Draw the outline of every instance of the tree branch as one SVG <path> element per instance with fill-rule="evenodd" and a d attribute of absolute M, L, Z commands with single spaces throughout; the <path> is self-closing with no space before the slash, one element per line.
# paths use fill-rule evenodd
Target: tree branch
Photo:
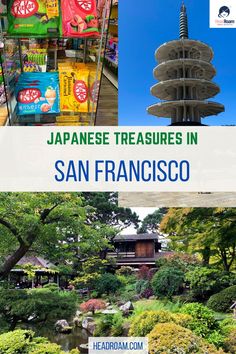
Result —
<path fill-rule="evenodd" d="M 14 225 L 13 225 L 9 222 L 6 220 L 2 218 L 0 218 L 0 224 L 6 227 L 16 238 L 20 244 L 24 244 L 24 242 L 20 235 L 19 235 L 17 230 Z"/>
<path fill-rule="evenodd" d="M 56 203 L 55 205 L 48 209 L 44 209 L 41 213 L 41 214 L 40 218 L 43 223 L 46 223 L 46 219 L 52 211 L 60 205 L 62 204 L 62 202 L 60 203 Z"/>

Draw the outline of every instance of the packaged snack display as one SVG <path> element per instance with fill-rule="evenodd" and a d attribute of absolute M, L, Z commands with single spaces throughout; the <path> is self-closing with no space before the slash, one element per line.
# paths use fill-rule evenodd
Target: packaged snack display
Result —
<path fill-rule="evenodd" d="M 8 31 L 10 34 L 14 34 L 45 35 L 51 33 L 59 33 L 60 20 L 59 17 L 59 0 L 10 0 L 8 6 L 8 16 L 9 26 Z"/>
<path fill-rule="evenodd" d="M 96 112 L 98 99 L 99 91 L 100 84 L 101 72 L 98 73 L 98 77 L 96 77 L 97 75 L 97 69 L 95 64 L 88 64 L 89 72 L 89 112 Z"/>
<path fill-rule="evenodd" d="M 89 110 L 88 102 L 89 104 L 89 90 L 88 85 L 89 75 L 89 71 L 84 64 L 75 63 L 71 64 L 67 63 L 65 64 L 59 65 L 60 90 L 61 95 L 60 98 L 60 106 L 62 112 L 82 112 L 87 113 Z"/>
<path fill-rule="evenodd" d="M 79 37 L 94 36 L 99 36 L 99 29 L 98 31 L 99 23 L 97 17 L 96 0 L 64 0 L 61 2 L 62 16 L 62 35 L 67 36 Z"/>
<path fill-rule="evenodd" d="M 59 105 L 59 80 L 58 73 L 24 73 L 20 75 L 16 88 L 17 110 L 17 115 L 38 114 L 45 114 L 58 113 L 60 112 Z"/>

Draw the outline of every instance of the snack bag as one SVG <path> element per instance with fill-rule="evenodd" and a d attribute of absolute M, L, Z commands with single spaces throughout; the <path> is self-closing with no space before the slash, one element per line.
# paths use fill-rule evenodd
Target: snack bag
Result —
<path fill-rule="evenodd" d="M 101 71 L 99 71 L 98 76 L 97 78 L 97 68 L 95 64 L 87 64 L 87 66 L 89 70 L 89 112 L 96 112 L 98 99 L 100 84 L 101 75 Z"/>
<path fill-rule="evenodd" d="M 59 66 L 60 91 L 61 93 L 60 107 L 62 112 L 81 112 L 88 113 L 88 105 L 89 91 L 88 87 L 89 71 L 82 66 L 82 70 L 78 68 L 78 64 L 68 66 Z"/>
<path fill-rule="evenodd" d="M 97 17 L 96 0 L 64 0 L 61 2 L 62 16 L 62 35 L 72 37 L 80 37 L 95 36 L 99 36 L 99 23 Z"/>
<path fill-rule="evenodd" d="M 20 75 L 16 88 L 17 112 L 18 115 L 35 114 L 45 114 L 58 113 L 60 112 L 59 105 L 59 80 L 58 73 L 50 73 L 24 73 Z"/>
<path fill-rule="evenodd" d="M 50 33 L 59 33 L 60 20 L 59 15 L 59 0 L 10 0 L 8 7 L 8 17 L 9 25 L 8 32 L 11 34 L 19 34 L 42 35 L 46 35 Z"/>

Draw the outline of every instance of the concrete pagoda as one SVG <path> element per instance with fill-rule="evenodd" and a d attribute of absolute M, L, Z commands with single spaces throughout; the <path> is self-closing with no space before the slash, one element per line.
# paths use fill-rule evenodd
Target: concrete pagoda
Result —
<path fill-rule="evenodd" d="M 211 81 L 217 72 L 211 62 L 213 58 L 213 51 L 208 45 L 197 40 L 189 39 L 188 32 L 188 22 L 186 8 L 182 2 L 180 13 L 180 28 L 179 39 L 165 43 L 158 48 L 155 53 L 155 57 L 159 64 L 154 70 L 154 76 L 159 82 L 151 88 L 151 93 L 162 101 L 147 108 L 148 113 L 158 117 L 171 118 L 171 125 L 203 125 L 201 119 L 205 117 L 218 114 L 224 111 L 224 105 L 207 100 L 220 92 L 219 86 Z"/>

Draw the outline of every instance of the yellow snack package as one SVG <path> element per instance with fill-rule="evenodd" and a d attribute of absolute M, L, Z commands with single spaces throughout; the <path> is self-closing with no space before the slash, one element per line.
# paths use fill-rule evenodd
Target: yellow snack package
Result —
<path fill-rule="evenodd" d="M 97 73 L 97 71 L 95 66 L 90 64 L 89 67 L 90 71 L 89 72 L 89 112 L 96 112 L 98 99 L 100 84 L 101 74 L 100 72 L 98 76 L 96 79 Z"/>
<path fill-rule="evenodd" d="M 72 66 L 60 65 L 59 68 L 60 90 L 61 93 L 60 108 L 62 112 L 81 112 L 85 113 L 88 112 L 88 107 L 89 89 L 88 87 L 89 71 L 83 68 L 80 70 L 77 69 L 76 66 Z"/>
<path fill-rule="evenodd" d="M 80 117 L 79 115 L 73 116 L 75 115 L 69 116 L 71 115 L 61 115 L 63 116 L 59 116 L 56 118 L 56 122 L 59 123 L 65 123 L 80 122 Z"/>

